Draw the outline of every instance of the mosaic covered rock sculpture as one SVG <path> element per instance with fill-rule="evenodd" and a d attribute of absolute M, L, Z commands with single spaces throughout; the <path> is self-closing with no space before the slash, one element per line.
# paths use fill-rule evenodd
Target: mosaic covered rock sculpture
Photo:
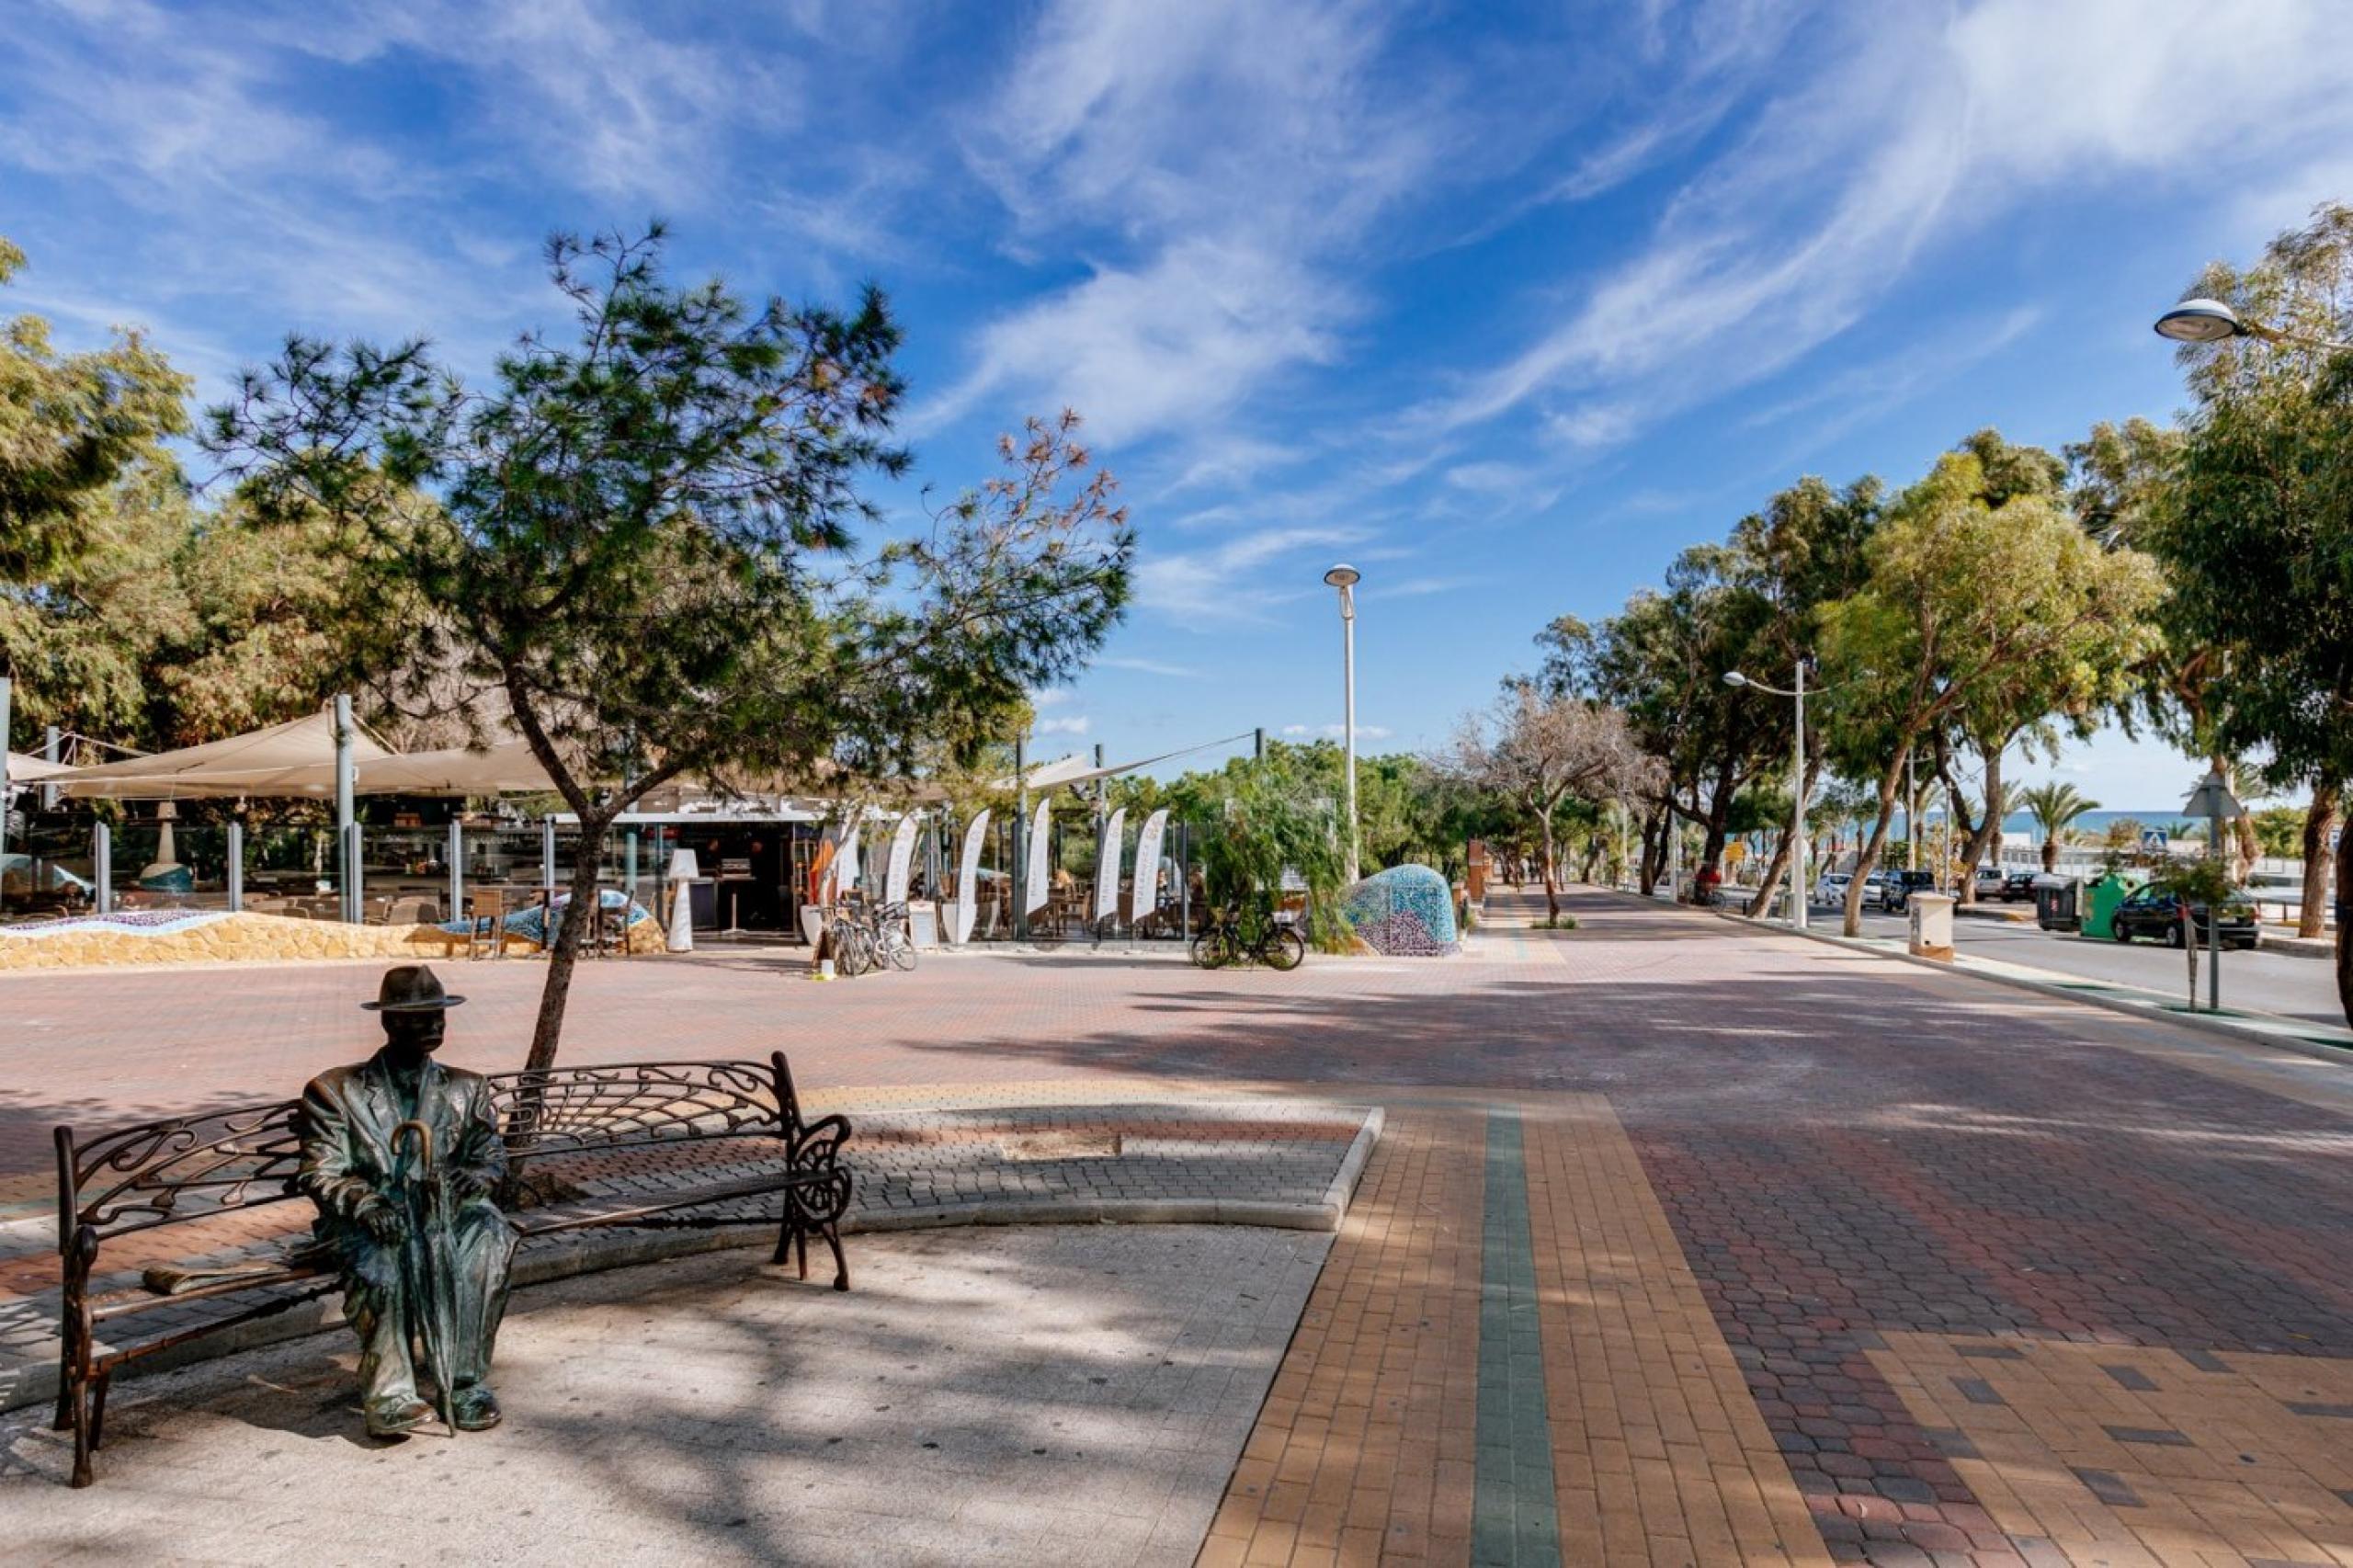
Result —
<path fill-rule="evenodd" d="M 1344 896 L 1341 908 L 1355 936 L 1374 952 L 1386 956 L 1449 956 L 1459 951 L 1459 937 L 1449 885 L 1440 873 L 1427 866 L 1410 864 L 1386 869 L 1355 884 Z"/>

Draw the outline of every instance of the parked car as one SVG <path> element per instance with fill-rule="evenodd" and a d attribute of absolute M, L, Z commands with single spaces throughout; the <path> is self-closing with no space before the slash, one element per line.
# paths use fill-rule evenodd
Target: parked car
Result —
<path fill-rule="evenodd" d="M 1813 903 L 1824 907 L 1847 902 L 1847 884 L 1856 880 L 1850 871 L 1825 871 L 1813 880 Z"/>
<path fill-rule="evenodd" d="M 2006 875 L 1998 865 L 1980 865 L 1974 872 L 1975 894 L 1982 900 L 2000 896 L 2006 881 Z"/>
<path fill-rule="evenodd" d="M 1916 892 L 1934 892 L 1935 879 L 1929 870 L 1898 870 L 1874 871 L 1867 881 L 1863 902 L 1866 907 L 1876 907 L 1890 913 L 1904 913 L 1907 908 L 1910 896 Z"/>
<path fill-rule="evenodd" d="M 2120 943 L 2141 937 L 2155 937 L 2177 949 L 2183 945 L 2184 934 L 2180 913 L 2182 902 L 2169 892 L 2146 888 L 2134 892 L 2115 911 L 2110 934 Z M 2257 944 L 2257 926 L 2254 904 L 2234 896 L 2224 903 L 2218 931 L 2222 947 L 2253 949 Z M 2207 907 L 2203 903 L 2189 905 L 2192 924 L 2200 945 L 2211 942 Z"/>
<path fill-rule="evenodd" d="M 2023 902 L 2033 903 L 2036 879 L 2042 873 L 2032 869 L 2009 871 L 2003 876 L 1999 894 L 2001 901 L 2006 903 Z"/>

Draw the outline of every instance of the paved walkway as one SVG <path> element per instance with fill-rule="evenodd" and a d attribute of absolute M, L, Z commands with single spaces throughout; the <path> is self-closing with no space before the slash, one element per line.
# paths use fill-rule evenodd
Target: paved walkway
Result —
<path fill-rule="evenodd" d="M 2343 1066 L 1604 894 L 1575 893 L 1570 933 L 1515 926 L 1536 901 L 1506 897 L 1462 961 L 1313 960 L 1290 976 L 1060 957 L 928 963 L 915 975 L 810 986 L 755 956 L 591 968 L 575 1000 L 574 1059 L 790 1051 L 804 1086 L 921 1106 L 1049 1084 L 1108 1103 L 1133 1091 L 1380 1104 L 1387 1126 L 1202 1545 L 1203 1562 L 2100 1563 L 2353 1563 L 2353 1094 Z M 0 1050 L 0 1167 L 38 1190 L 38 1128 L 59 1109 L 164 1104 L 295 1081 L 364 1042 L 352 995 L 369 975 L 260 972 L 194 1006 L 185 981 L 44 979 L 0 985 L 0 1001 L 50 1026 Z M 466 970 L 454 1052 L 496 1061 L 522 1037 L 536 970 L 507 963 Z"/>
<path fill-rule="evenodd" d="M 783 1278 L 738 1250 L 568 1282 L 519 1295 L 499 1340 L 498 1383 L 507 1419 L 496 1431 L 378 1446 L 359 1437 L 348 1344 L 319 1337 L 117 1390 L 99 1483 L 79 1493 L 62 1485 L 71 1447 L 28 1415 L 0 1421 L 0 1510 L 8 1562 L 495 1563 L 741 1562 L 1180 1568 L 1191 1561 L 1331 1237 L 1260 1229 L 1093 1226 L 929 1233 L 870 1238 L 858 1250 L 858 1289 L 847 1296 Z"/>

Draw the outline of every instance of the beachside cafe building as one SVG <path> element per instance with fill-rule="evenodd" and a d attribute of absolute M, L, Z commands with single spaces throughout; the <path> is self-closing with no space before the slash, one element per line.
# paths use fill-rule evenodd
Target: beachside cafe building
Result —
<path fill-rule="evenodd" d="M 596 854 L 600 890 L 663 917 L 674 890 L 688 902 L 694 929 L 722 937 L 807 940 L 824 911 L 846 900 L 909 903 L 919 941 L 1175 937 L 1190 928 L 1199 889 L 1184 829 L 1159 812 L 1136 824 L 1106 807 L 1100 781 L 1165 758 L 1111 766 L 1070 756 L 995 782 L 1014 809 L 957 811 L 935 794 L 896 808 L 851 812 L 823 799 L 672 788 L 621 816 L 601 844 L 584 847 L 570 814 L 547 812 L 553 786 L 522 742 L 398 754 L 370 736 L 338 707 L 220 742 L 85 767 L 10 753 L 0 791 L 13 805 L 0 846 L 0 922 L 139 909 L 211 909 L 392 926 L 454 922 L 544 906 L 570 882 L 578 854 Z M 290 814 L 257 802 L 313 801 L 329 810 Z M 97 801 L 115 801 L 116 812 L 94 814 Z"/>

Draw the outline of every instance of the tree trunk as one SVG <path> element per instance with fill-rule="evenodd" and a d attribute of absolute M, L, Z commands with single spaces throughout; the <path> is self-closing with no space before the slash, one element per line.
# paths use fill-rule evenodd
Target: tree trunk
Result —
<path fill-rule="evenodd" d="M 1557 865 L 1555 834 L 1550 811 L 1544 813 L 1541 823 L 1542 841 L 1542 878 L 1549 916 L 1557 924 L 1560 909 L 1557 891 Z"/>
<path fill-rule="evenodd" d="M 2300 937 L 2317 937 L 2325 934 L 2326 903 L 2331 883 L 2329 833 L 2337 817 L 2340 787 L 2335 779 L 2315 780 L 2312 801 L 2305 817 L 2302 837 L 2303 877 L 2298 931 Z"/>
<path fill-rule="evenodd" d="M 1984 795 L 1982 804 L 1983 817 L 1971 831 L 1962 860 L 1967 870 L 1956 892 L 1957 902 L 1965 905 L 1976 903 L 1976 870 L 1990 848 L 1997 869 L 1999 864 L 2000 826 L 2005 790 L 2001 776 L 2001 760 L 2006 746 L 1994 748 L 1984 754 Z M 1948 792 L 1957 802 L 1958 795 L 1948 780 Z"/>
<path fill-rule="evenodd" d="M 1657 880 L 1658 847 L 1664 843 L 1656 812 L 1644 819 L 1640 837 L 1639 890 L 1643 897 L 1654 896 Z"/>
<path fill-rule="evenodd" d="M 1879 794 L 1879 812 L 1871 832 L 1859 853 L 1845 897 L 1843 933 L 1849 937 L 1860 936 L 1860 908 L 1866 883 L 1886 842 L 1890 831 L 1897 796 L 1901 792 L 1906 746 L 1896 756 L 1881 778 Z"/>
<path fill-rule="evenodd" d="M 2335 969 L 2340 1004 L 2349 1023 L 2353 1023 L 2353 855 L 2346 854 L 2342 846 L 2335 858 L 2336 895 L 2335 915 L 2336 929 Z"/>
<path fill-rule="evenodd" d="M 2040 848 L 2042 869 L 2046 874 L 2055 872 L 2059 848 L 2056 835 L 2046 823 L 2043 832 L 2043 842 Z"/>
<path fill-rule="evenodd" d="M 1794 862 L 1795 845 L 1790 834 L 1785 831 L 1780 836 L 1775 854 L 1765 871 L 1759 890 L 1743 911 L 1748 918 L 1761 917 L 1770 906 L 1770 901 L 1780 880 L 1789 873 Z M 1810 747 L 1807 766 L 1801 790 L 1810 801 L 1819 775 L 1820 759 L 1815 748 Z M 1800 887 L 1793 890 L 1795 898 L 1809 897 L 1810 889 Z"/>
<path fill-rule="evenodd" d="M 548 969 L 526 1066 L 529 1071 L 543 1071 L 555 1064 L 571 983 L 582 939 L 597 917 L 597 877 L 602 840 L 615 812 L 580 818 L 580 843 L 569 888 L 569 898 L 548 959 Z"/>

